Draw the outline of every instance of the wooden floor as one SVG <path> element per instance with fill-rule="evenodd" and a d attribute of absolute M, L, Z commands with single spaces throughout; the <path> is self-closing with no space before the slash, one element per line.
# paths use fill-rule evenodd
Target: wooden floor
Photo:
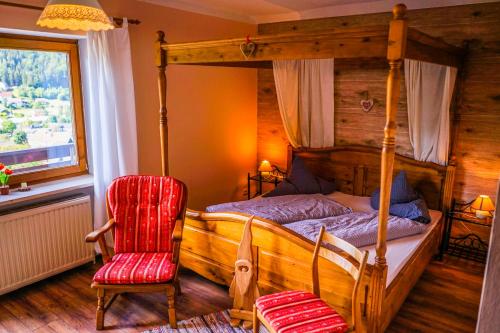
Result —
<path fill-rule="evenodd" d="M 95 293 L 89 286 L 93 274 L 99 266 L 89 264 L 0 297 L 0 332 L 94 332 L 96 298 Z M 412 292 L 388 330 L 389 333 L 402 332 L 438 332 L 447 333 L 474 332 L 482 282 L 482 267 L 465 261 L 453 261 L 448 258 L 443 262 L 432 262 Z M 106 332 L 140 332 L 166 323 L 166 296 L 159 294 L 128 294 L 118 298 L 107 313 L 105 322 Z M 181 276 L 182 294 L 177 300 L 178 318 L 180 320 L 230 307 L 231 301 L 227 295 L 227 288 L 221 287 L 206 280 L 189 271 L 183 271 Z"/>

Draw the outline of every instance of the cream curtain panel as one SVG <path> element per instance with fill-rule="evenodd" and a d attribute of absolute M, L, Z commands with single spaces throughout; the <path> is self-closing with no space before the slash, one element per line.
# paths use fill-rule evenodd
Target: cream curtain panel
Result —
<path fill-rule="evenodd" d="M 112 30 L 95 32 L 89 32 L 86 39 L 81 42 L 82 66 L 83 70 L 85 106 L 88 119 L 91 151 L 91 169 L 94 179 L 94 227 L 98 228 L 106 222 L 106 204 L 105 193 L 108 186 L 114 178 L 125 175 L 138 173 L 138 155 L 136 125 L 136 115 L 130 43 L 127 21 L 125 20 L 122 28 L 116 28 Z"/>
<path fill-rule="evenodd" d="M 448 159 L 450 139 L 450 108 L 457 72 L 456 68 L 413 60 L 405 59 L 405 79 L 407 94 L 407 102 L 410 142 L 414 151 L 415 160 L 428 161 L 444 165 L 448 164 Z"/>
<path fill-rule="evenodd" d="M 309 59 L 307 60 L 279 60 L 273 61 L 274 76 L 280 113 L 288 139 L 293 147 L 310 147 L 314 148 L 327 147 L 333 147 L 334 141 L 334 59 Z"/>

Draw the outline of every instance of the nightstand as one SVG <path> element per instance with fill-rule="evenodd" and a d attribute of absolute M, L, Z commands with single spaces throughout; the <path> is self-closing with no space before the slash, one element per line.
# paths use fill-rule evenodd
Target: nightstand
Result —
<path fill-rule="evenodd" d="M 471 231 L 468 227 L 469 226 L 477 228 L 486 228 L 491 229 L 492 223 L 492 218 L 490 217 L 483 219 L 478 218 L 470 209 L 470 203 L 461 203 L 453 201 L 452 210 L 446 214 L 445 225 L 445 229 L 443 234 L 443 238 L 440 251 L 440 259 L 445 252 L 448 255 L 478 262 L 485 262 L 486 260 L 488 249 L 488 239 L 483 239 L 477 234 Z M 469 233 L 465 235 L 457 237 L 452 237 L 452 227 L 458 223 L 462 223 L 466 229 L 469 229 Z"/>
<path fill-rule="evenodd" d="M 274 184 L 275 189 L 278 184 L 286 178 L 286 171 L 282 170 L 275 166 L 272 166 L 272 171 L 268 172 L 259 172 L 255 175 L 252 176 L 249 172 L 248 174 L 247 183 L 247 195 L 248 199 L 258 196 L 263 194 L 262 185 L 263 183 L 267 183 Z M 251 183 L 252 181 L 257 183 L 257 189 L 254 195 L 251 194 Z"/>

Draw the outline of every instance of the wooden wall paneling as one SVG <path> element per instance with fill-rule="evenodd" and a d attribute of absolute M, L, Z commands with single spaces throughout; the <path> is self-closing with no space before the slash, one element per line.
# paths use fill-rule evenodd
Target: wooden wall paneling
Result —
<path fill-rule="evenodd" d="M 335 141 L 336 145 L 366 145 L 370 146 L 381 147 L 382 143 L 385 120 L 385 79 L 387 68 L 385 68 L 385 74 L 378 70 L 364 70 L 364 75 L 365 79 L 360 80 L 355 78 L 348 74 L 344 75 L 340 73 L 349 73 L 352 67 L 348 67 L 340 63 L 336 70 L 340 75 L 335 77 L 334 85 L 335 89 Z M 406 92 L 403 79 L 401 85 L 401 96 L 397 114 L 396 123 L 398 130 L 396 140 L 397 143 L 396 152 L 409 157 L 413 156 L 413 151 L 410 144 L 408 129 L 408 119 L 406 111 Z M 367 98 L 374 100 L 374 107 L 368 112 L 364 112 L 360 105 L 360 101 Z"/>
<path fill-rule="evenodd" d="M 382 14 L 364 15 L 356 15 L 345 17 L 339 17 L 315 19 L 308 20 L 292 21 L 273 23 L 259 24 L 258 29 L 258 34 L 271 34 L 293 32 L 291 31 L 302 32 L 326 29 L 334 29 L 367 25 L 388 25 L 392 17 L 391 13 L 380 13 Z"/>
<path fill-rule="evenodd" d="M 265 159 L 271 161 L 272 163 L 285 168 L 287 164 L 287 152 L 288 140 L 281 119 L 276 93 L 273 73 L 272 69 L 258 69 L 258 106 L 257 115 L 258 119 L 257 134 L 257 159 L 259 162 Z"/>
<path fill-rule="evenodd" d="M 482 43 L 477 42 L 471 44 L 471 48 L 465 64 L 464 81 L 460 103 L 457 108 L 455 138 L 453 147 L 456 157 L 457 169 L 456 180 L 454 189 L 455 197 L 465 201 L 473 200 L 478 194 L 486 194 L 495 199 L 495 192 L 496 184 L 500 174 L 500 132 L 497 128 L 500 124 L 500 92 L 498 88 L 500 84 L 500 44 L 490 43 L 486 46 Z M 500 42 L 500 33 L 496 36 Z"/>
<path fill-rule="evenodd" d="M 496 25 L 494 28 L 494 33 L 498 33 L 498 11 L 499 3 L 485 3 L 481 4 L 426 9 L 408 10 L 409 26 L 435 37 L 442 37 L 447 36 L 444 41 L 455 40 L 457 47 L 461 45 L 462 39 L 482 35 L 482 40 L 495 40 L 494 34 L 492 35 L 492 25 Z M 258 28 L 259 34 L 268 34 L 318 30 L 381 24 L 388 24 L 391 18 L 391 13 L 378 13 L 374 14 L 369 14 L 317 19 L 260 24 Z M 448 35 L 452 28 L 457 33 L 452 36 Z M 432 29 L 437 26 L 440 29 Z"/>
<path fill-rule="evenodd" d="M 469 44 L 469 52 L 465 63 L 463 89 L 456 109 L 457 117 L 455 125 L 457 130 L 452 149 L 456 155 L 456 174 L 454 188 L 454 197 L 459 200 L 470 200 L 481 193 L 496 197 L 496 184 L 500 174 L 500 93 L 500 26 L 498 19 L 500 15 L 500 2 L 408 11 L 409 26 L 435 37 L 441 37 L 445 42 L 461 47 L 466 40 Z M 383 136 L 383 123 L 385 103 L 385 83 L 387 66 L 384 62 L 335 59 L 335 145 L 349 145 L 356 144 L 380 147 Z M 267 158 L 278 165 L 285 166 L 287 141 L 281 122 L 271 69 L 260 69 L 258 81 L 258 159 Z M 372 14 L 264 24 L 259 25 L 259 33 L 267 34 L 311 31 L 388 23 L 391 17 L 390 13 Z M 412 157 L 413 151 L 409 140 L 406 102 L 406 92 L 403 75 L 400 103 L 397 118 L 396 153 Z M 359 102 L 367 93 L 376 103 L 369 113 L 362 112 Z"/>

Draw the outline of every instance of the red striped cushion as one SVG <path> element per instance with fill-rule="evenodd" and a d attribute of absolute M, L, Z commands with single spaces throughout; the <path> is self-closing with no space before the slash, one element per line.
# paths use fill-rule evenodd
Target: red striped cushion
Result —
<path fill-rule="evenodd" d="M 257 299 L 256 306 L 271 327 L 278 333 L 329 333 L 346 332 L 348 329 L 348 325 L 342 317 L 334 310 L 329 307 L 325 302 L 315 295 L 311 293 L 302 291 L 285 291 L 279 293 L 263 296 Z"/>
<path fill-rule="evenodd" d="M 171 238 L 176 219 L 179 213 L 184 195 L 182 183 L 171 177 L 147 176 L 125 176 L 114 180 L 108 189 L 108 199 L 109 207 L 116 222 L 115 231 L 115 253 L 144 252 L 172 252 Z"/>
<path fill-rule="evenodd" d="M 172 257 L 172 253 L 150 253 L 145 252 L 141 253 L 120 253 L 113 256 L 112 260 L 99 269 L 95 275 L 93 281 L 104 284 L 130 284 L 153 283 L 164 283 L 173 279 L 175 272 L 176 265 L 171 262 Z"/>

